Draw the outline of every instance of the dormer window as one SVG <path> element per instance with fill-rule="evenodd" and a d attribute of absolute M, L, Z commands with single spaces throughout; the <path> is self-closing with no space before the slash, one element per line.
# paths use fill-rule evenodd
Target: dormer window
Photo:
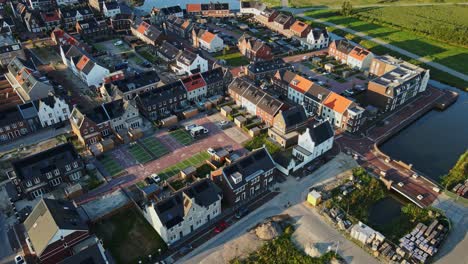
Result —
<path fill-rule="evenodd" d="M 51 172 L 47 172 L 46 175 L 47 179 L 53 178 L 52 177 L 52 173 Z"/>
<path fill-rule="evenodd" d="M 60 173 L 59 169 L 55 169 L 54 172 L 55 177 L 56 176 L 60 175 Z"/>
<path fill-rule="evenodd" d="M 27 187 L 31 187 L 32 186 L 32 182 L 31 181 L 27 181 L 26 184 Z"/>
<path fill-rule="evenodd" d="M 34 179 L 34 183 L 37 184 L 41 183 L 40 182 L 40 178 L 39 177 L 35 177 Z"/>
<path fill-rule="evenodd" d="M 70 171 L 71 170 L 71 166 L 67 164 L 66 166 L 65 164 L 66 171 Z"/>
<path fill-rule="evenodd" d="M 75 161 L 73 163 L 73 168 L 77 168 L 78 167 L 78 163 L 79 162 Z"/>

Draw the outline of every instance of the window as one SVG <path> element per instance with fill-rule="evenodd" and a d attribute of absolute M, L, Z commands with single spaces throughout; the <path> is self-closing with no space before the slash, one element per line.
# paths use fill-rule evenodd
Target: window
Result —
<path fill-rule="evenodd" d="M 26 184 L 27 187 L 31 187 L 32 186 L 32 182 L 31 181 L 27 181 Z"/>
<path fill-rule="evenodd" d="M 60 175 L 60 173 L 59 169 L 55 169 L 54 172 L 55 177 L 56 176 Z"/>
<path fill-rule="evenodd" d="M 66 171 L 70 171 L 71 170 L 71 166 L 69 164 L 65 165 L 65 167 Z"/>
<path fill-rule="evenodd" d="M 12 126 L 13 129 L 16 129 L 17 127 L 16 123 L 13 123 Z"/>
<path fill-rule="evenodd" d="M 66 108 L 63 108 L 62 110 L 63 114 L 67 114 L 67 112 L 68 112 Z"/>
<path fill-rule="evenodd" d="M 94 127 L 91 127 L 90 129 L 90 133 L 94 132 Z"/>
<path fill-rule="evenodd" d="M 59 177 L 57 178 L 56 178 L 52 180 L 51 181 L 52 186 L 56 186 L 60 184 L 61 182 L 61 178 Z"/>
<path fill-rule="evenodd" d="M 39 177 L 35 177 L 34 179 L 34 183 L 37 184 L 41 183 L 40 182 L 40 178 Z"/>

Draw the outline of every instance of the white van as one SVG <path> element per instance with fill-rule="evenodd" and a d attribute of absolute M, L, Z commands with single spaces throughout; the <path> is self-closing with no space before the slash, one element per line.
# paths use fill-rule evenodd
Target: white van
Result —
<path fill-rule="evenodd" d="M 190 131 L 190 135 L 195 138 L 196 137 L 206 134 L 210 131 L 202 126 L 197 126 L 193 128 Z"/>

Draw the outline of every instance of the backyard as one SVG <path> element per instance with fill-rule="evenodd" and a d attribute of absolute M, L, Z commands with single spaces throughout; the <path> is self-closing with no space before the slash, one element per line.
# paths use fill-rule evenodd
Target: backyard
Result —
<path fill-rule="evenodd" d="M 176 139 L 177 141 L 183 145 L 187 146 L 191 144 L 194 140 L 190 135 L 189 133 L 184 130 L 180 129 L 170 132 L 170 135 Z"/>
<path fill-rule="evenodd" d="M 255 149 L 263 147 L 263 145 L 265 145 L 269 153 L 272 155 L 276 153 L 281 150 L 281 147 L 270 140 L 269 139 L 267 133 L 263 133 L 259 135 L 254 137 L 249 141 L 244 144 L 245 148 L 251 151 Z"/>
<path fill-rule="evenodd" d="M 172 166 L 167 168 L 160 172 L 158 172 L 158 174 L 162 180 L 168 179 L 169 178 L 175 175 L 181 171 L 182 170 L 190 166 L 198 167 L 199 166 L 203 164 L 206 160 L 210 158 L 210 154 L 204 151 L 197 154 L 196 154 L 191 157 L 180 162 Z"/>
<path fill-rule="evenodd" d="M 116 176 L 123 172 L 123 167 L 114 159 L 108 155 L 106 154 L 101 155 L 103 156 L 98 157 L 98 161 L 103 165 L 105 170 L 112 176 Z"/>
<path fill-rule="evenodd" d="M 249 64 L 249 60 L 245 57 L 239 52 L 236 52 L 232 53 L 217 55 L 216 57 L 217 59 L 226 61 L 226 65 L 235 67 Z"/>
<path fill-rule="evenodd" d="M 137 263 L 154 263 L 148 257 L 148 255 L 157 256 L 160 254 L 158 251 L 164 252 L 167 248 L 166 244 L 153 228 L 149 224 L 135 207 L 131 207 L 97 223 L 92 229 L 99 237 L 103 239 L 104 248 L 108 249 L 118 264 Z"/>

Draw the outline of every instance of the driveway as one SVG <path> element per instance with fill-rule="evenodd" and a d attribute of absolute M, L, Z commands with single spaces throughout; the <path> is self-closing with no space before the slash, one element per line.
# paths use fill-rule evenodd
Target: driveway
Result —
<path fill-rule="evenodd" d="M 303 204 L 308 193 L 310 187 L 333 181 L 337 175 L 354 167 L 357 166 L 356 162 L 348 156 L 341 154 L 315 172 L 299 181 L 291 177 L 284 183 L 280 186 L 282 193 L 278 195 L 267 203 L 232 226 L 223 232 L 222 236 L 217 236 L 207 242 L 190 253 L 178 262 L 183 263 L 218 263 L 229 260 L 219 260 L 220 252 L 227 248 L 234 239 L 243 235 L 252 227 L 266 218 L 271 216 L 285 213 L 289 214 L 298 220 L 297 224 L 298 228 L 295 236 L 300 232 L 305 234 L 297 236 L 298 241 L 305 241 L 304 236 L 310 236 L 310 240 L 316 243 L 322 243 L 330 245 L 339 243 L 339 254 L 343 256 L 347 262 L 356 263 L 378 263 L 378 261 L 352 242 L 343 237 L 339 232 L 329 225 L 325 223 L 322 219 L 314 210 L 307 207 Z M 284 205 L 287 201 L 291 202 L 293 206 L 284 211 Z"/>

